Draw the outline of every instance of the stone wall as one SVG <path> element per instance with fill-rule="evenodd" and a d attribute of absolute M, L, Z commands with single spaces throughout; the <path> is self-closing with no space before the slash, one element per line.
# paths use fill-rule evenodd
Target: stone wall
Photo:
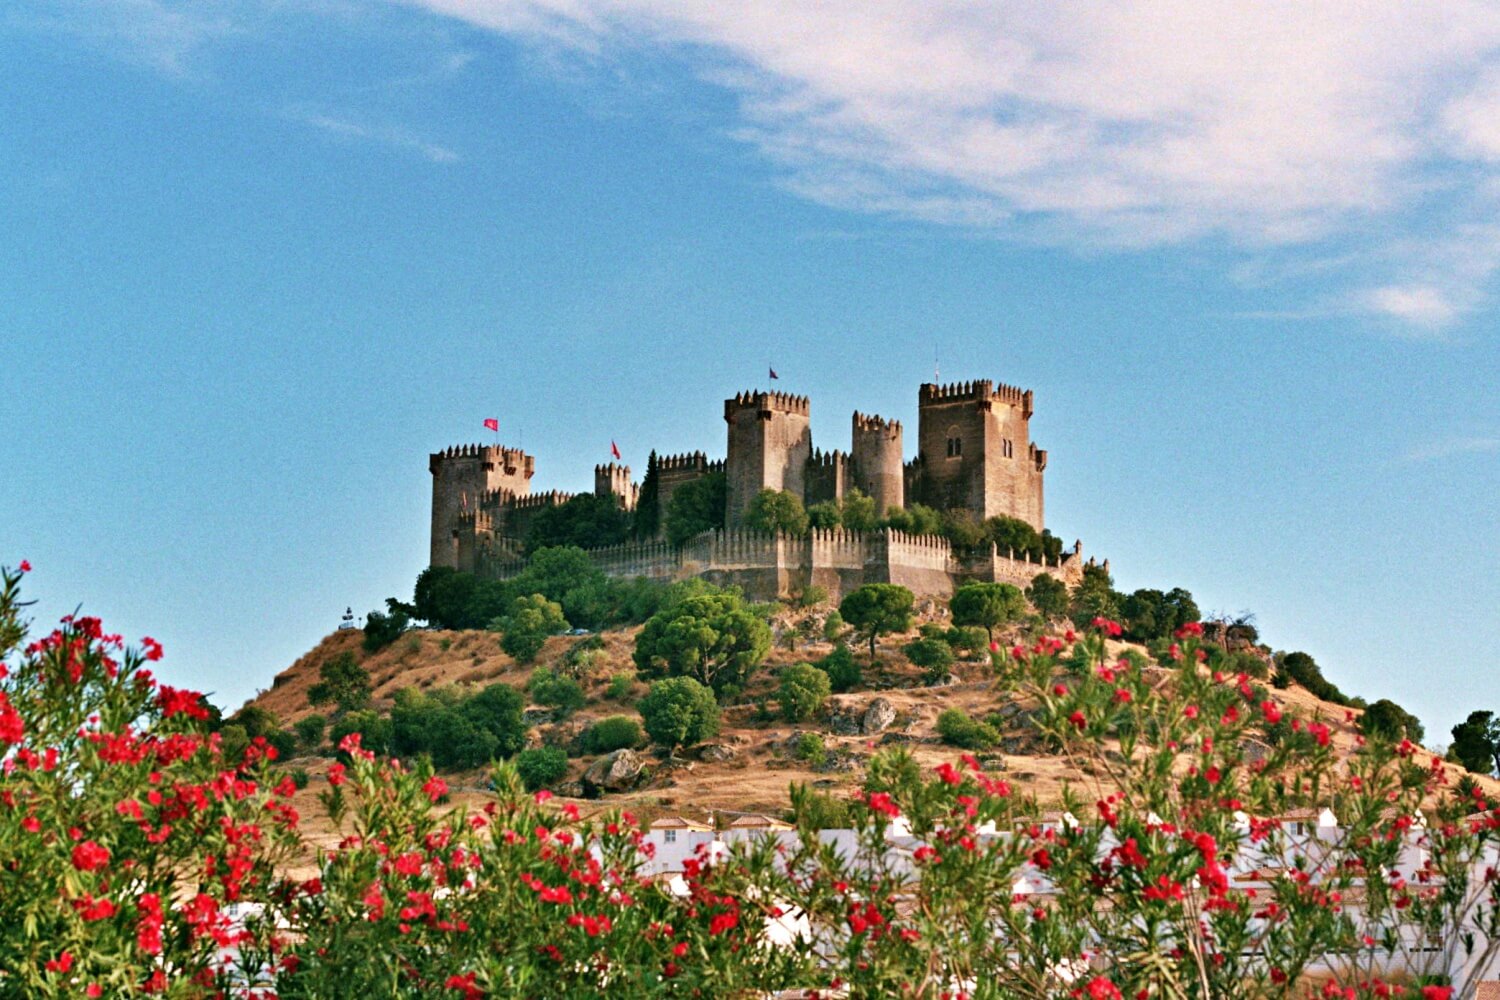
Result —
<path fill-rule="evenodd" d="M 1038 573 L 1053 575 L 1072 585 L 1082 577 L 1081 545 L 1055 563 L 1034 562 L 995 552 L 976 560 L 959 561 L 946 540 L 938 536 L 915 536 L 888 529 L 862 534 L 839 529 L 817 530 L 799 538 L 734 529 L 701 533 L 679 549 L 665 542 L 634 542 L 588 551 L 588 555 L 605 574 L 617 577 L 643 577 L 665 581 L 700 577 L 722 586 L 738 586 L 754 601 L 792 597 L 811 584 L 822 587 L 836 600 L 864 583 L 896 583 L 919 595 L 950 596 L 956 587 L 967 581 L 1008 582 L 1025 588 Z M 480 573 L 500 579 L 513 577 L 526 567 L 524 561 L 493 553 L 481 558 Z"/>

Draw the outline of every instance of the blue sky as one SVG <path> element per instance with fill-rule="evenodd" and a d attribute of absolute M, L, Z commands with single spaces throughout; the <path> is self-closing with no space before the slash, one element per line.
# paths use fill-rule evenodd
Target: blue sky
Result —
<path fill-rule="evenodd" d="M 1187 586 L 1207 610 L 1253 611 L 1271 644 L 1310 651 L 1347 692 L 1394 699 L 1421 715 L 1435 743 L 1473 707 L 1500 709 L 1491 640 L 1500 625 L 1500 399 L 1495 274 L 1500 258 L 1500 20 L 1484 6 L 1405 11 L 1352 5 L 1333 17 L 1301 4 L 1120 4 L 1103 16 L 1034 5 L 668 5 L 645 0 L 432 0 L 402 4 L 23 0 L 0 14 L 0 392 L 10 488 L 0 493 L 0 560 L 31 559 L 39 622 L 82 605 L 128 635 L 153 634 L 167 645 L 162 674 L 237 705 L 331 629 L 347 603 L 360 613 L 409 588 L 427 552 L 428 451 L 482 437 L 485 416 L 537 457 L 536 488 L 585 489 L 613 438 L 638 469 L 648 450 L 723 452 L 722 399 L 779 371 L 779 388 L 812 396 L 815 443 L 846 448 L 851 409 L 916 421 L 916 388 L 940 362 L 944 379 L 993 378 L 1037 391 L 1033 436 L 1048 450 L 1048 525 L 1110 561 L 1121 588 Z"/>

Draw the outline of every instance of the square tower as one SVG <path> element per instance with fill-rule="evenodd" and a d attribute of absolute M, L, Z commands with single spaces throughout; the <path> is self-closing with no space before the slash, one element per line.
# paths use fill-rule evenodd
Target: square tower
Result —
<path fill-rule="evenodd" d="M 492 445 L 462 445 L 429 455 L 429 467 L 433 481 L 430 565 L 460 568 L 460 533 L 467 526 L 472 532 L 474 520 L 462 516 L 478 511 L 482 498 L 491 498 L 498 493 L 526 497 L 530 492 L 530 481 L 534 473 L 534 458 L 519 450 Z"/>
<path fill-rule="evenodd" d="M 999 514 L 1024 520 L 1040 531 L 1044 527 L 1042 477 L 1047 453 L 1036 448 L 1029 440 L 1029 419 L 1033 412 L 1033 392 L 983 380 L 946 385 L 922 384 L 919 393 L 919 462 L 914 479 L 917 500 L 941 510 L 968 510 L 981 520 Z"/>
<path fill-rule="evenodd" d="M 805 472 L 811 453 L 810 411 L 808 398 L 779 393 L 757 391 L 741 393 L 725 402 L 724 414 L 728 429 L 728 445 L 725 469 L 727 484 L 726 524 L 730 527 L 740 526 L 751 501 L 763 489 L 786 490 L 805 500 Z"/>

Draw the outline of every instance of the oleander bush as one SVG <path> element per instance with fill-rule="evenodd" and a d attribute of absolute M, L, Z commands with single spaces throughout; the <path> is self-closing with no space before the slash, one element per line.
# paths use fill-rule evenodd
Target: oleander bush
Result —
<path fill-rule="evenodd" d="M 293 776 L 273 777 L 265 736 L 249 738 L 242 758 L 226 759 L 201 695 L 160 684 L 148 672 L 162 648 L 149 638 L 130 648 L 95 619 L 76 615 L 32 643 L 20 618 L 23 567 L 0 578 L 0 995 L 27 997 L 611 997 L 757 997 L 795 989 L 804 995 L 985 1000 L 1025 998 L 1404 998 L 1468 1000 L 1475 983 L 1448 981 L 1454 969 L 1493 961 L 1500 935 L 1495 862 L 1500 816 L 1476 781 L 1450 789 L 1442 762 L 1421 763 L 1414 743 L 1378 732 L 1341 754 L 1326 723 L 1291 715 L 1247 677 L 1209 669 L 1194 622 L 1177 630 L 1151 670 L 1143 657 L 1110 655 L 1105 640 L 1121 627 L 1101 617 L 1083 636 L 1049 637 L 993 655 L 1000 694 L 1032 704 L 1034 723 L 1084 775 L 1066 790 L 1059 818 L 969 756 L 924 772 L 907 753 L 876 754 L 866 791 L 841 800 L 794 785 L 790 815 L 799 837 L 780 845 L 752 841 L 713 861 L 691 857 L 677 879 L 649 879 L 640 868 L 644 827 L 620 809 L 586 817 L 542 791 L 529 795 L 513 763 L 493 768 L 493 794 L 442 807 L 449 790 L 424 758 L 404 764 L 365 747 L 367 722 L 351 711 L 334 726 L 343 760 L 330 766 L 320 798 L 342 839 L 299 854 Z M 687 689 L 680 710 L 712 707 L 712 693 L 687 677 L 659 681 L 643 706 L 667 707 L 667 692 Z M 1327 837 L 1283 821 L 1293 810 L 1334 808 L 1341 828 Z M 848 850 L 834 849 L 817 835 L 826 824 L 846 825 Z"/>

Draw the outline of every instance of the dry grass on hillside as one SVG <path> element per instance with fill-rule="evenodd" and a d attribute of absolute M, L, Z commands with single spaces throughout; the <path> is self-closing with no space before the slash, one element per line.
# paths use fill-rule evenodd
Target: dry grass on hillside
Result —
<path fill-rule="evenodd" d="M 720 742 L 734 748 L 734 759 L 719 763 L 657 759 L 653 780 L 631 793 L 578 804 L 587 812 L 621 805 L 648 817 L 672 812 L 697 817 L 717 810 L 779 813 L 787 807 L 789 784 L 799 781 L 839 795 L 854 790 L 863 778 L 860 763 L 882 745 L 901 743 L 926 767 L 954 759 L 958 751 L 939 742 L 933 729 L 939 712 L 956 706 L 981 717 L 1002 707 L 982 664 L 959 665 L 961 683 L 944 687 L 920 686 L 921 672 L 899 655 L 900 637 L 882 640 L 880 663 L 866 671 L 866 687 L 841 697 L 860 705 L 879 695 L 891 700 L 899 715 L 886 734 L 871 737 L 834 735 L 819 721 L 798 724 L 758 721 L 753 703 L 727 707 Z M 485 631 L 413 631 L 377 654 L 365 655 L 358 631 L 334 632 L 275 678 L 273 686 L 253 700 L 287 725 L 314 711 L 307 701 L 307 689 L 318 680 L 319 665 L 344 652 L 353 652 L 372 677 L 376 708 L 387 708 L 395 692 L 409 686 L 427 689 L 449 685 L 483 685 L 500 682 L 522 688 L 534 665 L 521 666 L 500 650 L 497 635 Z M 1064 783 L 1091 784 L 1091 779 L 1058 756 L 1045 754 L 1020 730 L 1008 733 L 1004 756 L 1008 780 L 1046 804 L 1058 801 Z M 604 691 L 611 674 L 632 671 L 631 655 L 637 628 L 602 632 L 605 650 L 584 681 L 590 704 L 562 726 L 577 728 L 610 714 L 635 714 L 629 701 L 606 700 Z M 1337 749 L 1348 754 L 1359 742 L 1352 711 L 1320 700 L 1297 687 L 1270 691 L 1270 698 L 1304 718 L 1329 723 Z M 315 798 L 328 760 L 313 758 L 298 760 L 316 779 L 297 799 L 314 843 L 331 844 L 337 839 Z M 851 769 L 820 771 L 792 758 L 784 745 L 798 731 L 819 731 L 831 756 L 855 761 Z M 770 693 L 778 666 L 828 655 L 830 644 L 797 642 L 795 649 L 775 648 L 747 695 L 747 702 Z M 475 805 L 485 797 L 483 772 L 451 776 L 457 804 Z M 560 636 L 550 639 L 535 665 L 555 664 L 578 639 Z M 573 760 L 570 777 L 579 777 L 592 758 Z M 1466 772 L 1448 764 L 1450 782 Z M 1483 779 L 1488 793 L 1494 796 L 1500 784 Z M 1428 765 L 1432 756 L 1420 751 L 1416 763 Z M 644 693 L 644 685 L 636 684 L 631 697 Z"/>

